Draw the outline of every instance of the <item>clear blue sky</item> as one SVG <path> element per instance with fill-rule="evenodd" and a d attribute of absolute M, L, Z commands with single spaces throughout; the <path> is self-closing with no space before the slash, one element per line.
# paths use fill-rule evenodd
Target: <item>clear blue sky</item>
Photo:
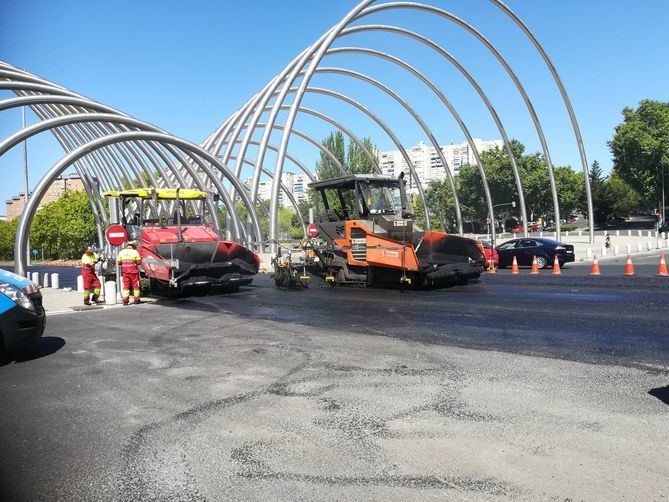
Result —
<path fill-rule="evenodd" d="M 300 51 L 340 19 L 356 4 L 355 0 L 322 1 L 306 0 L 209 1 L 179 2 L 169 0 L 97 2 L 79 0 L 0 2 L 0 58 L 198 144 Z M 669 3 L 665 0 L 507 0 L 509 4 L 533 30 L 551 56 L 571 96 L 581 126 L 589 161 L 599 160 L 606 171 L 611 167 L 607 145 L 624 106 L 634 106 L 643 98 L 669 101 L 669 67 L 668 63 Z M 564 107 L 543 63 L 515 26 L 486 0 L 425 0 L 453 12 L 475 25 L 497 45 L 523 80 L 544 125 L 555 164 L 580 168 L 578 153 Z M 421 13 L 403 11 L 370 16 L 357 24 L 394 24 L 418 31 L 450 50 L 479 79 L 502 116 L 509 133 L 535 152 L 540 146 L 525 107 L 500 66 L 467 32 L 447 22 Z M 335 46 L 366 46 L 395 53 L 431 77 L 461 112 L 474 136 L 490 139 L 500 137 L 490 117 L 470 87 L 459 74 L 417 43 L 378 33 L 350 36 L 337 42 Z M 463 141 L 463 135 L 445 109 L 417 81 L 387 63 L 360 56 L 332 56 L 326 64 L 366 72 L 399 92 L 425 117 L 441 144 Z M 363 84 L 354 86 L 340 76 L 316 75 L 313 85 L 349 92 L 391 124 L 405 146 L 427 138 L 398 105 Z M 320 108 L 346 124 L 360 136 L 370 136 L 379 149 L 392 149 L 392 144 L 375 125 L 356 112 L 328 98 L 307 96 L 303 104 Z M 31 184 L 63 154 L 48 132 L 29 142 Z M 1 202 L 22 190 L 22 148 L 15 148 L 0 159 L 4 182 L 0 187 Z M 20 128 L 20 110 L 0 112 L 0 138 Z M 298 138 L 291 141 L 291 150 L 311 167 L 317 157 L 315 150 Z M 318 121 L 300 117 L 297 126 L 319 139 L 331 130 Z M 9 92 L 0 91 L 0 99 L 11 97 Z"/>

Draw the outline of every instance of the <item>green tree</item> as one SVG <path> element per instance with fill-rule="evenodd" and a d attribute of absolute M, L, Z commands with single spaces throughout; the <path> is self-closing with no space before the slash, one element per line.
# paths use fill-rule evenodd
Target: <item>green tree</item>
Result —
<path fill-rule="evenodd" d="M 38 211 L 32 224 L 30 236 L 32 247 L 39 249 L 43 248 L 46 256 L 53 258 L 75 258 L 81 256 L 84 248 L 96 241 L 97 229 L 94 217 L 88 197 L 84 191 L 71 191 L 67 190 L 60 198 L 47 204 Z"/>
<path fill-rule="evenodd" d="M 456 218 L 454 199 L 452 189 L 449 181 L 446 179 L 442 180 L 435 180 L 429 183 L 425 190 L 426 202 L 432 218 L 434 220 L 433 227 L 445 231 L 453 231 Z M 417 197 L 417 202 L 414 206 L 415 213 L 417 217 L 424 218 L 424 209 Z"/>
<path fill-rule="evenodd" d="M 629 184 L 637 193 L 641 194 L 644 202 L 655 207 L 659 207 L 661 203 L 662 181 L 662 171 L 666 172 L 669 165 L 669 102 L 664 102 L 652 100 L 642 100 L 636 110 L 629 107 L 623 108 L 623 122 L 617 126 L 612 140 L 608 144 L 613 155 L 613 170 L 621 179 Z"/>
<path fill-rule="evenodd" d="M 534 220 L 541 215 L 553 213 L 553 202 L 546 162 L 540 153 L 525 154 L 525 146 L 516 140 L 512 140 L 511 145 L 522 183 L 528 218 Z M 480 154 L 494 203 L 518 202 L 519 198 L 510 160 L 505 149 L 495 148 Z M 463 166 L 456 177 L 462 213 L 464 221 L 483 221 L 489 215 L 479 169 L 475 166 Z M 582 175 L 574 171 L 569 167 L 554 167 L 554 175 L 562 214 L 569 214 L 578 206 L 584 187 Z M 520 217 L 520 207 L 513 208 L 505 207 L 496 216 L 511 215 Z"/>
<path fill-rule="evenodd" d="M 626 219 L 633 210 L 638 207 L 641 201 L 639 194 L 625 181 L 618 174 L 614 173 L 604 182 L 604 205 L 606 209 L 605 222 L 610 223 Z"/>
<path fill-rule="evenodd" d="M 14 255 L 14 242 L 19 219 L 18 217 L 10 221 L 0 221 L 0 259 L 7 260 L 12 260 Z"/>
<path fill-rule="evenodd" d="M 605 185 L 606 177 L 604 176 L 599 162 L 596 159 L 591 166 L 589 172 L 589 176 L 593 206 L 595 224 L 598 225 L 605 223 L 606 219 L 605 194 Z M 588 210 L 586 194 L 584 190 L 579 203 L 579 209 L 586 214 Z"/>
<path fill-rule="evenodd" d="M 365 174 L 373 172 L 374 163 L 367 155 L 356 143 L 350 142 L 346 143 L 342 131 L 337 131 L 332 133 L 322 140 L 323 146 L 332 153 L 335 158 L 340 162 L 344 170 L 345 174 Z M 316 166 L 317 179 L 327 179 L 342 176 L 342 172 L 329 156 L 322 152 Z M 362 142 L 366 149 L 373 155 L 376 150 L 369 138 L 364 138 Z"/>
<path fill-rule="evenodd" d="M 345 174 L 365 174 L 373 172 L 374 163 L 367 155 L 356 143 L 350 142 L 346 144 L 342 131 L 337 131 L 332 133 L 322 140 L 323 146 L 330 151 L 333 155 L 342 165 L 344 172 L 343 174 L 339 168 L 332 160 L 329 156 L 321 152 L 320 157 L 316 165 L 316 172 L 317 178 L 321 180 L 339 177 Z M 328 200 L 332 208 L 337 210 L 341 209 L 341 203 L 334 193 L 327 193 Z M 362 142 L 366 149 L 373 155 L 376 150 L 369 138 L 364 138 Z M 353 202 L 345 198 L 344 205 L 352 208 Z M 318 202 L 312 198 L 315 207 L 318 207 Z"/>
<path fill-rule="evenodd" d="M 583 174 L 575 172 L 571 167 L 556 167 L 554 170 L 555 181 L 558 194 L 561 215 L 564 219 L 578 208 L 580 201 L 585 190 Z"/>

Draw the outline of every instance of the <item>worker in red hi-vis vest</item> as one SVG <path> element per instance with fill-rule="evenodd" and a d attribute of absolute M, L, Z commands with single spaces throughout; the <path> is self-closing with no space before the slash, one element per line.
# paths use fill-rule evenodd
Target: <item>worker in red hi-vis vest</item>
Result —
<path fill-rule="evenodd" d="M 90 295 L 93 288 L 93 294 L 92 301 L 99 304 L 104 303 L 104 301 L 99 299 L 100 290 L 101 284 L 95 272 L 95 266 L 102 258 L 97 255 L 93 250 L 92 246 L 88 246 L 81 258 L 82 274 L 84 290 L 84 305 L 91 305 L 91 300 Z"/>
<path fill-rule="evenodd" d="M 137 304 L 141 303 L 140 294 L 139 267 L 141 263 L 141 257 L 139 253 L 136 249 L 136 245 L 132 242 L 127 242 L 126 247 L 118 255 L 118 263 L 121 267 L 123 287 L 122 298 L 123 305 L 129 305 L 130 290 L 133 289 L 134 303 Z"/>

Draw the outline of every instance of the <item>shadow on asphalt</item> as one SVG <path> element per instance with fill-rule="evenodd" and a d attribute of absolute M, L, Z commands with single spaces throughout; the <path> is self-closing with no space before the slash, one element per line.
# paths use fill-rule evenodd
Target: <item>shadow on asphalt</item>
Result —
<path fill-rule="evenodd" d="M 669 405 L 669 384 L 668 386 L 655 388 L 648 391 L 651 396 L 655 397 L 664 403 Z"/>
<path fill-rule="evenodd" d="M 13 362 L 20 363 L 29 361 L 52 355 L 59 350 L 66 344 L 65 340 L 59 337 L 41 337 L 32 344 L 20 350 L 7 353 L 0 354 L 0 366 L 4 366 Z"/>

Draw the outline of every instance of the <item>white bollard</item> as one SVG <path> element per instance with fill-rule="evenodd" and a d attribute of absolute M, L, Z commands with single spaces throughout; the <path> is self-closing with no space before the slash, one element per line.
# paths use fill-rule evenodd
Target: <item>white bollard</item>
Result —
<path fill-rule="evenodd" d="M 80 274 L 77 278 L 77 292 L 82 293 L 84 292 L 84 287 L 83 276 L 81 275 Z"/>
<path fill-rule="evenodd" d="M 43 275 L 43 277 L 42 286 L 45 288 L 49 288 L 50 283 L 49 278 L 50 278 L 50 274 L 45 272 Z"/>
<path fill-rule="evenodd" d="M 643 234 L 642 235 L 642 230 L 638 230 L 638 235 L 640 238 Z"/>
<path fill-rule="evenodd" d="M 569 231 L 565 231 L 565 237 L 568 237 L 569 235 Z"/>
<path fill-rule="evenodd" d="M 32 279 L 31 279 L 34 284 L 39 285 L 39 273 L 37 272 L 33 272 L 32 275 Z"/>
<path fill-rule="evenodd" d="M 658 239 L 656 239 L 656 248 L 659 249 L 661 248 L 661 241 Z"/>
<path fill-rule="evenodd" d="M 620 231 L 618 230 L 616 230 L 616 236 L 620 236 Z"/>
<path fill-rule="evenodd" d="M 540 233 L 539 231 L 539 236 L 542 237 L 543 237 L 543 231 L 541 231 Z"/>
<path fill-rule="evenodd" d="M 557 239 L 557 231 L 553 232 L 553 235 L 554 239 Z"/>
<path fill-rule="evenodd" d="M 652 248 L 652 244 L 651 241 L 647 241 L 647 249 L 649 252 Z"/>
<path fill-rule="evenodd" d="M 632 254 L 631 244 L 626 244 L 626 254 L 628 255 Z"/>
<path fill-rule="evenodd" d="M 586 257 L 587 259 L 591 259 L 593 255 L 592 250 L 592 248 L 588 247 L 586 249 Z"/>
<path fill-rule="evenodd" d="M 116 281 L 106 281 L 104 284 L 105 295 L 106 305 L 113 305 L 117 303 L 116 285 Z"/>
<path fill-rule="evenodd" d="M 607 248 L 604 246 L 602 246 L 601 251 L 601 257 L 606 257 L 607 255 Z"/>
<path fill-rule="evenodd" d="M 51 276 L 51 284 L 52 288 L 57 289 L 59 288 L 59 274 L 57 273 L 52 273 Z"/>
<path fill-rule="evenodd" d="M 668 238 L 668 233 L 666 232 L 663 233 L 663 237 L 666 241 Z"/>
<path fill-rule="evenodd" d="M 649 230 L 647 233 L 648 238 L 649 237 L 652 237 L 652 231 Z"/>
<path fill-rule="evenodd" d="M 641 243 L 637 243 L 637 252 L 642 252 L 642 245 Z"/>
<path fill-rule="evenodd" d="M 582 235 L 582 231 L 578 231 L 578 236 L 581 237 Z"/>
<path fill-rule="evenodd" d="M 665 246 L 665 247 L 669 247 L 669 239 L 666 239 Z"/>
<path fill-rule="evenodd" d="M 613 252 L 614 256 L 620 255 L 619 254 L 619 246 L 617 245 L 614 246 L 614 250 Z"/>
<path fill-rule="evenodd" d="M 628 230 L 628 236 L 632 236 L 632 230 Z"/>

